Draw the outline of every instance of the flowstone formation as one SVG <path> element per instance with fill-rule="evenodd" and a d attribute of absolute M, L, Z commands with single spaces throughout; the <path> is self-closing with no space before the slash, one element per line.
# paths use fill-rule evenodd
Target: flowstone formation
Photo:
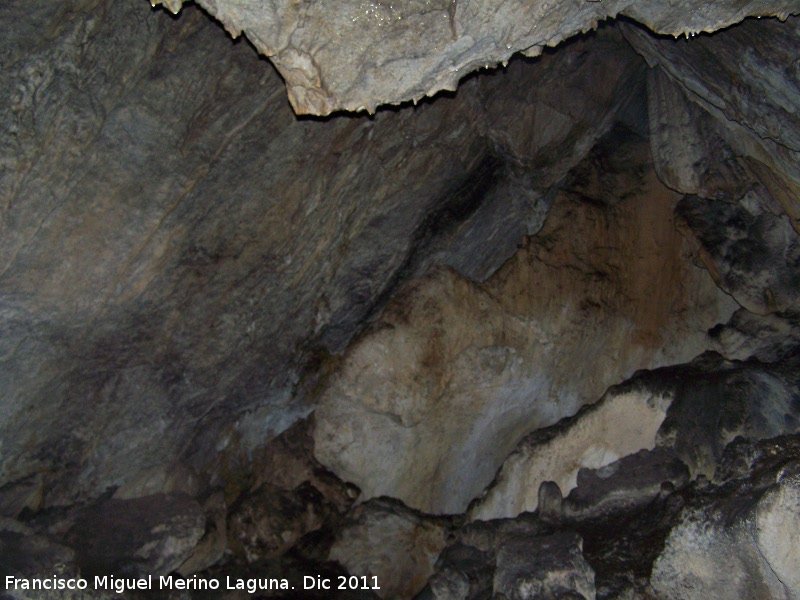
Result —
<path fill-rule="evenodd" d="M 175 18 L 138 0 L 11 1 L 0 10 L 0 581 L 154 576 L 155 590 L 123 592 L 125 598 L 153 598 L 161 575 L 182 585 L 160 593 L 174 600 L 297 598 L 460 600 L 800 597 L 797 550 L 800 453 L 800 31 L 799 5 L 785 2 L 396 2 L 201 2 L 201 7 L 257 47 L 234 41 L 200 8 L 186 5 Z M 2 600 L 112 598 L 112 588 L 46 593 L 15 586 L 0 590 Z M 296 116 L 364 108 L 374 115 Z M 186 588 L 211 579 L 223 583 L 218 591 Z"/>
<path fill-rule="evenodd" d="M 417 100 L 443 90 L 455 90 L 460 79 L 474 70 L 506 63 L 517 51 L 532 57 L 574 35 L 595 28 L 600 21 L 612 17 L 629 17 L 658 33 L 687 37 L 724 28 L 751 16 L 779 16 L 782 20 L 800 10 L 798 1 L 754 0 L 731 2 L 708 2 L 704 0 L 685 0 L 680 2 L 616 0 L 536 0 L 529 2 L 501 0 L 343 0 L 333 5 L 323 0 L 259 2 L 252 0 L 199 0 L 199 4 L 219 21 L 233 37 L 244 34 L 264 56 L 268 56 L 284 78 L 290 102 L 297 113 L 323 115 L 339 110 L 374 112 L 377 106 Z M 151 0 L 154 6 L 161 3 L 177 14 L 184 0 Z"/>

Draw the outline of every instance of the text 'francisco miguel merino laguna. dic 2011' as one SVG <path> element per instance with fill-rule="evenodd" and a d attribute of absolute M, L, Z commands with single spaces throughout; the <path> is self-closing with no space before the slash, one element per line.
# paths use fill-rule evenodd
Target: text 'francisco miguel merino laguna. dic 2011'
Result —
<path fill-rule="evenodd" d="M 5 590 L 106 590 L 121 594 L 126 591 L 141 590 L 215 590 L 219 589 L 232 590 L 244 590 L 251 594 L 267 590 L 288 590 L 295 589 L 286 578 L 239 578 L 225 577 L 223 582 L 217 578 L 202 578 L 195 575 L 188 578 L 169 576 L 130 578 L 110 576 L 94 576 L 93 587 L 89 587 L 90 580 L 82 578 L 62 578 L 55 575 L 50 578 L 22 578 L 9 575 L 5 577 Z M 337 582 L 316 576 L 303 576 L 302 588 L 306 590 L 313 589 L 323 590 L 338 589 L 379 590 L 377 577 L 339 576 Z"/>

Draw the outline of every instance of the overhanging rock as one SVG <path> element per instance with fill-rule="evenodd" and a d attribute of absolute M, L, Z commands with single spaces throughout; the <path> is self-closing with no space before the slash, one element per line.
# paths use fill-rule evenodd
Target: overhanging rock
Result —
<path fill-rule="evenodd" d="M 296 113 L 325 115 L 338 110 L 374 112 L 379 105 L 415 101 L 443 90 L 454 90 L 463 76 L 482 67 L 489 68 L 505 62 L 517 51 L 532 57 L 567 38 L 596 27 L 600 20 L 623 15 L 645 24 L 657 33 L 686 37 L 727 27 L 751 16 L 776 16 L 783 19 L 800 11 L 800 0 L 651 0 L 635 2 L 631 0 L 340 0 L 334 3 L 324 0 L 198 0 L 199 4 L 220 21 L 234 38 L 244 33 L 257 49 L 272 61 L 285 80 L 289 99 Z M 151 0 L 152 5 L 162 4 L 177 14 L 184 0 Z"/>

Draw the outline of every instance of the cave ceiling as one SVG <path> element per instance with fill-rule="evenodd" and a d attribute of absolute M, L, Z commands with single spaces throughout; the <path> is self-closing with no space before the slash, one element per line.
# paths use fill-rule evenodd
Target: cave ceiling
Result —
<path fill-rule="evenodd" d="M 472 71 L 504 64 L 516 53 L 534 56 L 568 38 L 595 28 L 601 20 L 625 16 L 660 34 L 689 37 L 722 29 L 752 16 L 776 16 L 782 19 L 800 10 L 800 2 L 789 0 L 741 0 L 717 2 L 702 0 L 477 0 L 344 0 L 334 4 L 321 0 L 199 0 L 198 4 L 220 21 L 233 37 L 244 34 L 262 54 L 270 58 L 284 79 L 290 101 L 297 114 L 325 115 L 338 110 L 374 112 L 378 105 L 417 101 L 442 90 L 455 90 L 461 78 Z M 161 3 L 177 14 L 183 0 L 151 0 L 154 6 Z"/>

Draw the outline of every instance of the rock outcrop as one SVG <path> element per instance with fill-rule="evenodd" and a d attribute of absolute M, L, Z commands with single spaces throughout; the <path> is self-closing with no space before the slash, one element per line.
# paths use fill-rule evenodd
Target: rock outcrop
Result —
<path fill-rule="evenodd" d="M 445 544 L 452 525 L 447 519 L 430 517 L 411 510 L 399 503 L 379 499 L 365 503 L 353 509 L 338 531 L 329 551 L 328 558 L 345 566 L 349 572 L 365 578 L 369 587 L 381 588 L 374 592 L 382 599 L 412 598 L 423 588 L 434 570 L 434 565 Z"/>
<path fill-rule="evenodd" d="M 639 373 L 629 381 L 612 389 L 598 402 L 549 428 L 538 430 L 527 436 L 507 458 L 492 484 L 470 509 L 470 517 L 484 520 L 514 516 L 537 509 L 542 483 L 554 481 L 562 495 L 570 494 L 562 509 L 566 516 L 579 514 L 588 499 L 600 506 L 612 490 L 596 490 L 587 496 L 579 489 L 581 469 L 599 469 L 609 475 L 632 464 L 641 465 L 642 470 L 635 476 L 629 474 L 622 479 L 634 477 L 638 489 L 625 492 L 622 484 L 608 481 L 626 499 L 636 505 L 636 495 L 657 496 L 659 483 L 668 482 L 675 487 L 700 475 L 711 479 L 717 470 L 726 448 L 739 436 L 751 439 L 763 439 L 796 432 L 800 427 L 800 393 L 796 358 L 766 365 L 755 360 L 741 362 L 727 361 L 710 352 L 687 364 Z M 653 473 L 660 476 L 659 480 L 648 480 L 647 455 L 639 450 L 669 450 L 668 464 L 674 456 L 689 470 L 685 479 L 679 466 Z"/>
<path fill-rule="evenodd" d="M 70 10 L 14 3 L 2 6 L 4 48 L 2 82 L 3 163 L 0 250 L 0 356 L 2 360 L 0 485 L 22 486 L 38 478 L 31 502 L 46 507 L 91 499 L 116 486 L 128 497 L 161 493 L 195 493 L 211 479 L 226 478 L 222 463 L 240 461 L 307 413 L 337 354 L 403 281 L 438 261 L 485 278 L 513 253 L 521 236 L 538 231 L 553 198 L 547 193 L 590 149 L 642 86 L 642 64 L 616 31 L 574 43 L 566 52 L 511 64 L 507 72 L 468 81 L 456 97 L 368 117 L 298 121 L 281 97 L 281 81 L 243 45 L 233 45 L 199 10 L 187 9 L 175 22 L 130 0 L 103 4 L 77 2 Z"/>

